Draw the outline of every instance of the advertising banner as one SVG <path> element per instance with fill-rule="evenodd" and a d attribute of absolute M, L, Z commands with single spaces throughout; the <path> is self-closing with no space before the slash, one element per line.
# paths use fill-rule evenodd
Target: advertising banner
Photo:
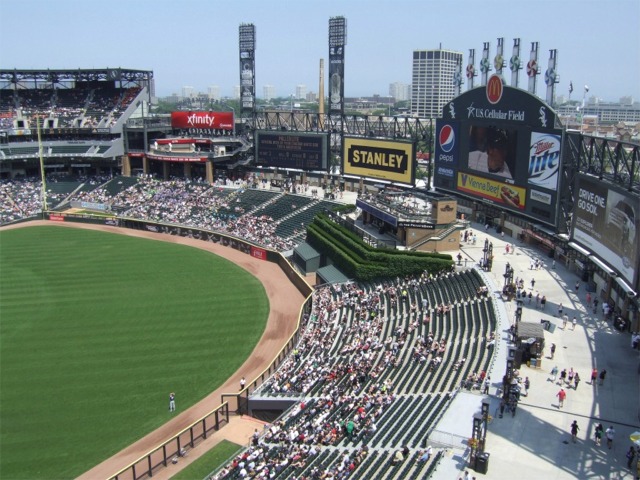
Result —
<path fill-rule="evenodd" d="M 640 212 L 640 202 L 637 198 L 618 190 L 607 184 L 581 174 L 578 178 L 576 189 L 576 198 L 574 210 L 572 239 L 595 253 L 600 259 L 618 271 L 630 284 L 634 284 L 639 255 L 638 234 L 640 223 L 638 216 Z"/>
<path fill-rule="evenodd" d="M 531 136 L 528 173 L 528 184 L 554 191 L 556 191 L 558 182 L 560 161 L 561 143 L 561 135 L 547 133 L 532 132 Z"/>
<path fill-rule="evenodd" d="M 458 163 L 459 140 L 457 123 L 443 123 L 437 121 L 436 129 L 438 133 L 435 152 L 435 161 L 436 167 L 455 168 Z"/>
<path fill-rule="evenodd" d="M 258 259 L 267 261 L 267 254 L 266 250 L 252 245 L 250 248 L 251 256 Z"/>
<path fill-rule="evenodd" d="M 221 129 L 224 130 L 233 130 L 234 118 L 233 112 L 214 112 L 192 111 L 178 111 L 171 113 L 171 127 L 177 129 L 191 129 L 193 128 L 209 130 Z"/>
<path fill-rule="evenodd" d="M 413 143 L 377 140 L 351 137 L 345 137 L 343 144 L 343 174 L 386 180 L 410 185 L 414 185 L 415 173 L 415 151 Z"/>
<path fill-rule="evenodd" d="M 344 63 L 345 59 L 344 54 L 344 46 L 336 46 L 330 47 L 329 60 L 329 111 L 333 114 L 342 114 L 344 109 Z"/>
<path fill-rule="evenodd" d="M 523 188 L 473 175 L 459 172 L 458 177 L 457 190 L 484 198 L 514 209 L 524 210 L 525 206 L 526 190 Z"/>
<path fill-rule="evenodd" d="M 197 156 L 191 157 L 179 156 L 157 155 L 151 154 L 147 154 L 147 159 L 152 160 L 170 162 L 178 162 L 182 163 L 193 162 L 206 162 L 208 157 L 201 157 Z"/>

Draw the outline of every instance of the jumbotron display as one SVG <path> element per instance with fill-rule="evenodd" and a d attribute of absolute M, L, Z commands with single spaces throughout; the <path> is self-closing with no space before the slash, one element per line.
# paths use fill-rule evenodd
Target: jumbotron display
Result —
<path fill-rule="evenodd" d="M 255 136 L 255 156 L 257 165 L 269 167 L 290 168 L 308 170 L 327 170 L 329 145 L 329 136 L 325 134 L 301 134 L 290 132 L 256 131 Z"/>
<path fill-rule="evenodd" d="M 436 144 L 434 160 L 434 186 L 439 189 L 490 202 L 552 226 L 556 224 L 558 197 L 558 188 L 561 166 L 560 158 L 562 133 L 557 124 L 555 112 L 536 97 L 524 91 L 504 85 L 500 77 L 493 75 L 485 87 L 475 88 L 455 98 L 443 107 L 443 117 L 436 122 Z"/>

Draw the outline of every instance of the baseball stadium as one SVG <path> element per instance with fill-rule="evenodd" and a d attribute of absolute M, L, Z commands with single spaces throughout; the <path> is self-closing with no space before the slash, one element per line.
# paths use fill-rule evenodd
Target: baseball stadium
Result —
<path fill-rule="evenodd" d="M 255 99 L 255 26 L 239 25 L 240 95 L 232 108 L 152 114 L 154 72 L 121 68 L 61 70 L 0 70 L 0 477 L 10 479 L 61 478 L 137 480 L 146 478 L 429 479 L 504 478 L 528 466 L 523 478 L 633 478 L 617 458 L 640 441 L 639 360 L 640 143 L 568 129 L 569 121 L 553 108 L 553 90 L 544 101 L 528 90 L 509 86 L 496 74 L 449 100 L 438 119 L 345 114 L 344 80 L 346 19 L 330 18 L 327 111 L 322 62 L 319 112 L 257 110 Z M 590 440 L 596 426 L 605 427 L 614 457 Z M 581 425 L 579 452 L 568 432 L 573 420 Z M 556 77 L 546 75 L 551 91 Z"/>

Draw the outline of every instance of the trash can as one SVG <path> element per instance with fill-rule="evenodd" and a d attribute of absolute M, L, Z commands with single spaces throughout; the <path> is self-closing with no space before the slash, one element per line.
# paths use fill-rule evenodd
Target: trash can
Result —
<path fill-rule="evenodd" d="M 483 452 L 483 453 L 477 456 L 476 459 L 476 465 L 475 470 L 477 473 L 486 474 L 488 470 L 489 455 L 491 455 L 487 452 Z"/>

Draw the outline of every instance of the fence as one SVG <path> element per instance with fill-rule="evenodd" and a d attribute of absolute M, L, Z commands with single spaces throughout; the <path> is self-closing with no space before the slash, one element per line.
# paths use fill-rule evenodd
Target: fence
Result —
<path fill-rule="evenodd" d="M 111 476 L 108 480 L 138 480 L 147 476 L 151 477 L 154 470 L 160 467 L 166 467 L 169 461 L 185 454 L 187 448 L 192 448 L 201 441 L 207 438 L 210 432 L 217 431 L 229 422 L 229 406 L 226 402 L 218 407 L 183 430 Z"/>

